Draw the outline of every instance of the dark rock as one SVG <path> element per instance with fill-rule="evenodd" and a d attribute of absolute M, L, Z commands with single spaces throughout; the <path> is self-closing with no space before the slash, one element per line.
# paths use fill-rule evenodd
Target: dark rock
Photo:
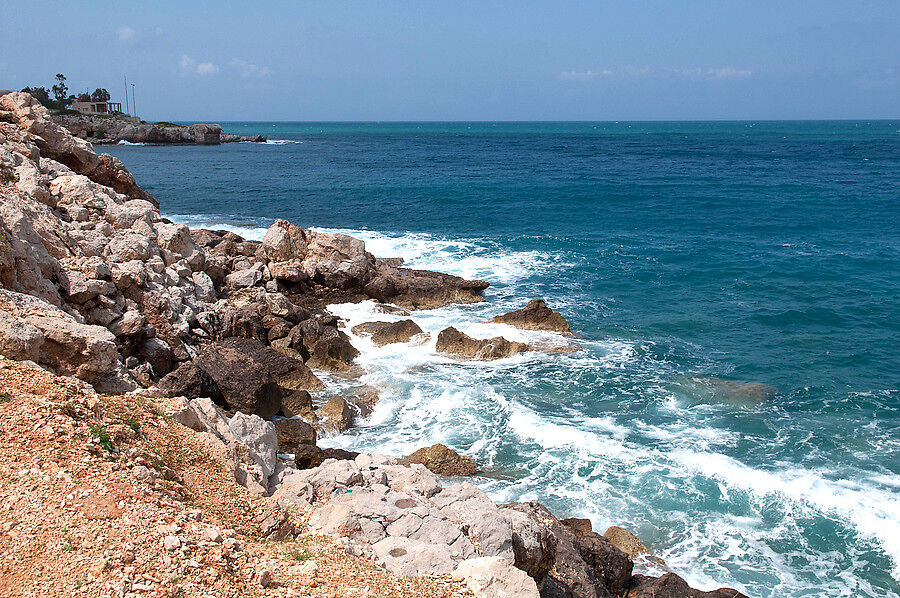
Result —
<path fill-rule="evenodd" d="M 442 444 L 438 443 L 428 447 L 421 448 L 407 457 L 410 462 L 422 464 L 431 471 L 439 475 L 452 476 L 468 476 L 476 473 L 477 467 L 474 461 L 469 457 L 462 455 Z"/>
<path fill-rule="evenodd" d="M 214 402 L 221 403 L 223 399 L 221 392 L 212 377 L 194 363 L 187 362 L 182 364 L 176 369 L 168 374 L 159 381 L 158 387 L 170 396 L 183 396 L 189 399 L 204 397 L 212 399 Z"/>
<path fill-rule="evenodd" d="M 308 419 L 312 414 L 312 398 L 309 392 L 305 390 L 295 390 L 293 391 L 285 392 L 282 401 L 282 414 L 287 417 L 301 416 Z"/>
<path fill-rule="evenodd" d="M 287 370 L 295 360 L 290 363 L 280 361 L 290 359 L 254 340 L 233 337 L 208 345 L 196 360 L 197 365 L 213 379 L 220 390 L 224 401 L 231 410 L 254 413 L 265 419 L 269 419 L 281 409 L 282 390 L 273 377 L 272 364 Z"/>
<path fill-rule="evenodd" d="M 509 341 L 501 337 L 495 337 L 491 339 L 475 339 L 466 335 L 453 327 L 448 327 L 439 333 L 436 344 L 436 350 L 440 352 L 461 355 L 482 360 L 489 360 L 509 357 L 530 350 L 529 346 L 523 343 Z"/>
<path fill-rule="evenodd" d="M 702 591 L 693 589 L 680 577 L 672 572 L 657 578 L 650 577 L 643 575 L 634 575 L 631 580 L 630 586 L 627 593 L 628 598 L 747 598 L 747 596 L 733 589 L 723 588 L 711 591 Z"/>
<path fill-rule="evenodd" d="M 174 356 L 171 347 L 164 341 L 155 337 L 144 340 L 140 345 L 139 351 L 146 361 L 152 366 L 154 374 L 158 377 L 164 376 L 173 369 Z"/>
<path fill-rule="evenodd" d="M 524 308 L 491 318 L 490 322 L 508 324 L 523 329 L 551 331 L 569 334 L 571 332 L 568 324 L 562 315 L 550 309 L 543 299 L 532 299 Z"/>
<path fill-rule="evenodd" d="M 271 540 L 286 540 L 291 538 L 294 534 L 295 530 L 287 511 L 273 502 L 270 502 L 256 514 L 256 520 L 258 524 L 261 537 Z"/>
<path fill-rule="evenodd" d="M 326 459 L 349 460 L 354 460 L 360 453 L 336 448 L 329 448 L 323 449 L 319 447 L 310 445 L 299 445 L 295 450 L 295 464 L 298 469 L 307 469 L 320 466 Z"/>
<path fill-rule="evenodd" d="M 288 453 L 294 452 L 299 445 L 315 445 L 316 441 L 316 433 L 313 427 L 308 423 L 300 419 L 291 418 L 274 420 L 274 424 L 278 441 L 278 451 Z"/>
<path fill-rule="evenodd" d="M 609 596 L 621 596 L 628 587 L 631 579 L 633 564 L 627 556 L 616 548 L 605 538 L 590 530 L 583 520 L 568 520 L 571 526 L 559 521 L 547 508 L 536 502 L 512 503 L 503 506 L 512 525 L 514 554 L 516 558 L 516 566 L 529 572 L 538 584 L 542 597 L 589 598 L 601 598 Z"/>

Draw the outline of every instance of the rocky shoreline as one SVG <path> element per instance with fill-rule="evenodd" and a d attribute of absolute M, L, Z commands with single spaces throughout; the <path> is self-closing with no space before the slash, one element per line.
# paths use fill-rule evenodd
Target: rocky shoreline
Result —
<path fill-rule="evenodd" d="M 52 115 L 52 119 L 67 130 L 74 136 L 98 145 L 117 144 L 121 142 L 154 145 L 217 145 L 221 143 L 246 142 L 264 143 L 268 139 L 261 135 L 237 135 L 222 132 L 221 124 L 197 124 L 186 126 L 169 123 L 146 123 L 135 117 L 122 117 L 114 115 L 85 115 L 65 114 L 63 115 Z"/>
<path fill-rule="evenodd" d="M 357 238 L 300 228 L 282 220 L 272 225 L 262 241 L 249 241 L 229 232 L 191 229 L 160 217 L 157 200 L 139 186 L 121 162 L 105 154 L 98 155 L 84 138 L 98 138 L 79 124 L 61 125 L 27 93 L 0 95 L 0 354 L 115 396 L 148 398 L 168 404 L 166 425 L 202 445 L 241 487 L 269 511 L 266 537 L 290 538 L 311 530 L 335 539 L 346 553 L 375 562 L 398 578 L 451 574 L 477 596 L 601 597 L 605 596 L 730 598 L 743 595 L 727 588 L 705 593 L 691 588 L 673 572 L 656 578 L 633 574 L 634 560 L 647 551 L 637 538 L 618 527 L 597 534 L 586 519 L 558 519 L 538 502 L 495 505 L 479 488 L 456 477 L 475 473 L 478 464 L 438 444 L 405 458 L 318 448 L 319 437 L 346 429 L 369 413 L 378 396 L 372 391 L 325 400 L 320 371 L 353 378 L 361 373 L 354 361 L 358 354 L 340 320 L 326 310 L 328 303 L 373 301 L 386 313 L 407 317 L 414 310 L 481 301 L 487 282 L 404 268 L 401 260 L 374 257 Z M 428 333 L 411 318 L 397 322 L 369 322 L 358 328 L 377 344 L 413 342 L 436 333 L 436 349 L 461 358 L 497 359 L 525 351 L 548 350 L 503 339 L 473 339 L 452 328 Z M 494 320 L 525 329 L 571 333 L 565 319 L 538 299 Z M 113 438 L 103 449 L 130 464 Z M 172 532 L 162 542 L 179 550 L 184 540 Z M 257 576 L 259 587 L 272 587 L 271 573 Z M 578 350 L 571 344 L 549 350 Z"/>

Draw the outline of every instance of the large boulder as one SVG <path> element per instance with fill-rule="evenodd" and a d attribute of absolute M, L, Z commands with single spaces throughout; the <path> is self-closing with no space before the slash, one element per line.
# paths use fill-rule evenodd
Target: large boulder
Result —
<path fill-rule="evenodd" d="M 509 357 L 530 350 L 530 346 L 526 344 L 507 340 L 501 337 L 496 337 L 489 339 L 475 339 L 461 332 L 453 327 L 448 327 L 440 332 L 437 338 L 436 349 L 439 352 L 465 356 L 481 360 L 489 360 Z"/>
<path fill-rule="evenodd" d="M 614 526 L 609 527 L 603 534 L 613 545 L 633 559 L 637 558 L 640 554 L 647 554 L 649 551 L 639 538 L 629 531 L 619 526 Z"/>
<path fill-rule="evenodd" d="M 352 426 L 354 418 L 354 411 L 343 397 L 332 397 L 322 406 L 317 409 L 316 412 L 322 428 L 326 433 L 333 434 L 338 434 L 347 430 Z"/>
<path fill-rule="evenodd" d="M 48 366 L 61 375 L 73 375 L 89 382 L 117 372 L 120 368 L 115 336 L 106 328 L 82 323 L 65 311 L 35 296 L 0 289 L 0 353 L 15 359 L 29 359 Z"/>
<path fill-rule="evenodd" d="M 550 309 L 543 299 L 532 299 L 524 308 L 496 316 L 489 322 L 508 324 L 523 329 L 549 331 L 567 334 L 571 333 L 568 323 L 562 315 Z"/>
<path fill-rule="evenodd" d="M 255 340 L 232 337 L 219 342 L 210 343 L 196 359 L 197 366 L 209 375 L 221 392 L 223 401 L 231 410 L 256 414 L 265 419 L 272 418 L 281 408 L 282 392 L 281 388 L 274 378 L 275 374 L 268 367 L 274 363 L 279 365 L 282 373 L 290 367 L 299 368 L 302 364 L 267 347 Z"/>
<path fill-rule="evenodd" d="M 450 476 L 468 476 L 476 473 L 477 467 L 474 461 L 469 457 L 462 455 L 442 444 L 438 443 L 431 446 L 419 449 L 407 457 L 410 462 L 424 465 L 431 471 L 439 475 Z"/>

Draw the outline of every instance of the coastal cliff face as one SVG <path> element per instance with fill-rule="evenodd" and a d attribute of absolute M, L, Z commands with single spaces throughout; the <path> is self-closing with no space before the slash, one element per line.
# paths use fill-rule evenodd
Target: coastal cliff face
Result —
<path fill-rule="evenodd" d="M 273 224 L 262 241 L 249 241 L 229 232 L 190 229 L 161 218 L 156 200 L 137 184 L 122 164 L 61 127 L 28 93 L 0 95 L 0 350 L 5 400 L 14 402 L 18 432 L 40 430 L 71 444 L 72 453 L 92 455 L 104 464 L 88 467 L 95 483 L 105 474 L 120 488 L 137 484 L 136 496 L 168 496 L 173 510 L 153 509 L 153 519 L 166 530 L 148 541 L 145 561 L 118 549 L 98 558 L 91 584 L 115 574 L 118 595 L 179 575 L 189 578 L 197 595 L 210 589 L 202 575 L 214 558 L 250 569 L 233 578 L 233 566 L 214 586 L 231 595 L 255 595 L 261 589 L 316 578 L 315 573 L 254 555 L 235 561 L 233 544 L 219 556 L 215 531 L 189 532 L 183 497 L 216 502 L 204 493 L 234 493 L 258 526 L 243 538 L 290 540 L 300 534 L 323 534 L 342 551 L 379 564 L 395 577 L 426 576 L 448 582 L 436 595 L 460 595 L 463 583 L 477 596 L 528 596 L 590 598 L 607 596 L 736 597 L 735 590 L 695 591 L 673 573 L 656 578 L 632 574 L 633 558 L 581 520 L 560 520 L 536 502 L 497 506 L 472 483 L 445 483 L 424 465 L 381 455 L 359 454 L 316 446 L 317 436 L 346 428 L 373 399 L 334 397 L 323 404 L 321 372 L 358 376 L 357 352 L 326 303 L 371 300 L 394 312 L 481 301 L 486 282 L 403 268 L 399 260 L 377 258 L 353 237 L 303 229 L 283 220 Z M 542 304 L 539 316 L 509 314 L 510 321 L 535 326 L 551 317 L 557 329 L 566 323 Z M 414 323 L 383 332 L 384 342 L 408 342 L 422 331 Z M 121 499 L 109 498 L 98 507 L 112 523 L 122 516 Z M 61 460 L 47 486 L 64 485 L 71 466 Z M 142 456 L 153 440 L 156 451 L 172 450 L 169 461 Z M 19 505 L 21 520 L 38 520 L 38 495 L 31 511 Z M 24 458 L 11 443 L 3 446 L 5 463 Z M 11 537 L 33 549 L 34 531 Z M 44 484 L 42 464 L 26 474 Z M 206 456 L 207 472 L 196 468 L 200 453 Z M 219 481 L 215 488 L 203 484 L 207 475 Z M 117 395 L 101 401 L 95 390 Z M 43 380 L 38 393 L 29 380 Z M 33 363 L 14 366 L 8 359 Z M 196 522 L 211 514 L 200 510 Z"/>
<path fill-rule="evenodd" d="M 161 144 L 177 144 L 216 145 L 221 143 L 238 142 L 266 142 L 266 137 L 259 135 L 246 136 L 223 133 L 220 124 L 196 124 L 188 126 L 167 125 L 142 122 L 138 119 L 112 116 L 78 115 L 67 114 L 51 116 L 53 120 L 70 132 L 73 136 L 99 144 L 113 144 L 123 141 L 130 143 Z"/>

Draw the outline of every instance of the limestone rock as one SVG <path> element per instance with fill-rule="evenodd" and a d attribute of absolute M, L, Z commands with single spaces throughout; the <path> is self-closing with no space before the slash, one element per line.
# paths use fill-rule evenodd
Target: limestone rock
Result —
<path fill-rule="evenodd" d="M 71 315 L 37 297 L 0 289 L 0 342 L 0 346 L 18 355 L 37 358 L 37 362 L 49 366 L 62 375 L 72 375 L 90 382 L 115 372 L 119 363 L 115 336 L 104 327 L 80 323 Z"/>
<path fill-rule="evenodd" d="M 407 457 L 409 461 L 423 465 L 436 474 L 447 476 L 467 476 L 476 473 L 477 467 L 474 461 L 469 457 L 462 455 L 440 443 L 427 447 L 421 448 Z"/>
<path fill-rule="evenodd" d="M 436 350 L 440 352 L 465 356 L 481 360 L 489 360 L 509 357 L 530 350 L 529 346 L 523 343 L 509 341 L 501 337 L 495 337 L 491 339 L 475 339 L 466 335 L 453 327 L 448 327 L 439 333 L 436 344 Z"/>
<path fill-rule="evenodd" d="M 268 259 L 275 262 L 284 262 L 288 260 L 302 260 L 306 257 L 308 241 L 305 231 L 285 220 L 277 220 L 267 231 L 262 241 L 262 246 Z"/>
<path fill-rule="evenodd" d="M 462 561 L 455 570 L 452 576 L 454 580 L 465 581 L 467 586 L 476 598 L 538 598 L 539 594 L 534 580 L 523 571 L 516 568 L 506 560 L 499 557 L 482 557 Z"/>
<path fill-rule="evenodd" d="M 508 324 L 523 329 L 549 331 L 567 334 L 571 333 L 568 323 L 562 315 L 550 309 L 543 299 L 532 299 L 524 308 L 493 317 L 489 322 Z"/>

